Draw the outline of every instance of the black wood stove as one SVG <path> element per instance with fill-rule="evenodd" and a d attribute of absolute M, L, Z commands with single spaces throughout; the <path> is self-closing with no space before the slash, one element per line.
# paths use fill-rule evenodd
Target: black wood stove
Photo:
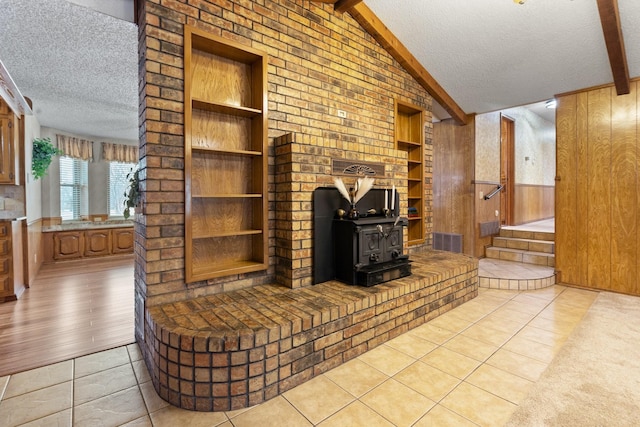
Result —
<path fill-rule="evenodd" d="M 411 266 L 407 255 L 403 254 L 403 229 L 408 223 L 407 218 L 376 216 L 356 220 L 334 219 L 333 226 L 334 260 L 336 279 L 352 285 L 371 286 L 394 279 L 411 275 Z"/>
<path fill-rule="evenodd" d="M 320 188 L 314 190 L 313 210 L 314 224 L 314 284 L 336 279 L 352 285 L 370 286 L 412 274 L 410 260 L 403 252 L 403 231 L 408 222 L 407 218 L 398 218 L 399 197 L 396 193 L 395 209 L 388 212 L 388 217 L 383 214 L 383 208 L 385 204 L 385 189 L 373 188 L 359 201 L 357 206 L 360 213 L 359 219 L 351 220 L 345 215 L 339 220 L 338 212 L 346 213 L 350 207 L 349 203 L 342 197 L 336 188 Z"/>

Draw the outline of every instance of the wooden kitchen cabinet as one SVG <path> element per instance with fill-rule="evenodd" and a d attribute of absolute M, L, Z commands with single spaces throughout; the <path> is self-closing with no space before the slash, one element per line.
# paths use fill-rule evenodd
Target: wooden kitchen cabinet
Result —
<path fill-rule="evenodd" d="M 112 229 L 111 249 L 111 253 L 114 254 L 132 253 L 133 249 L 133 229 Z"/>
<path fill-rule="evenodd" d="M 20 160 L 18 145 L 19 137 L 19 121 L 6 104 L 0 100 L 0 184 L 8 184 L 19 185 L 19 177 L 18 175 Z"/>
<path fill-rule="evenodd" d="M 84 256 L 102 256 L 110 254 L 111 246 L 111 230 L 105 229 L 100 230 L 88 230 L 84 232 Z"/>
<path fill-rule="evenodd" d="M 79 259 L 87 257 L 91 257 L 115 255 L 133 253 L 133 228 L 129 227 L 113 228 L 57 231 L 46 231 L 43 233 L 44 255 L 44 262 Z"/>
<path fill-rule="evenodd" d="M 23 272 L 22 243 L 22 223 L 19 219 L 15 221 L 0 221 L 0 303 L 15 300 L 23 293 L 25 289 Z"/>
<path fill-rule="evenodd" d="M 75 230 L 73 231 L 68 231 L 55 233 L 53 237 L 54 249 L 53 259 L 57 260 L 74 259 L 81 258 L 83 254 L 83 242 L 84 232 Z"/>

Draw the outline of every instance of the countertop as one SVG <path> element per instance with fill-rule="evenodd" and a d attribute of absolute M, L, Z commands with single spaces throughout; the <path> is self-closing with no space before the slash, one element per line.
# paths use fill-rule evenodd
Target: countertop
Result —
<path fill-rule="evenodd" d="M 122 228 L 133 227 L 134 223 L 130 220 L 111 220 L 109 221 L 79 221 L 69 222 L 57 225 L 42 227 L 42 232 L 51 232 L 64 231 L 77 230 L 94 229 L 117 228 Z"/>

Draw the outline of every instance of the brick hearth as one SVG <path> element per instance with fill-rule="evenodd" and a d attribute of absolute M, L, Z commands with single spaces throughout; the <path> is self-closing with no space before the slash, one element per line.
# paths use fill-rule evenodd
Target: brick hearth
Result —
<path fill-rule="evenodd" d="M 349 286 L 334 280 L 311 287 L 293 289 L 279 285 L 265 285 L 156 306 L 148 310 L 146 337 L 146 360 L 155 386 L 161 397 L 182 408 L 203 411 L 226 411 L 254 405 L 274 397 L 375 347 L 477 296 L 478 288 L 478 260 L 462 255 L 436 251 L 413 255 L 412 276 L 371 287 Z"/>

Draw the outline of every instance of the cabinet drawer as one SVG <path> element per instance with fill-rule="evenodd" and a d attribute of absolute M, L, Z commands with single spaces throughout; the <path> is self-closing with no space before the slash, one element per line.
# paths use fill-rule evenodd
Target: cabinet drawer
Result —
<path fill-rule="evenodd" d="M 9 231 L 10 223 L 5 222 L 1 222 L 0 225 L 0 237 L 7 237 L 9 233 Z"/>
<path fill-rule="evenodd" d="M 11 243 L 9 239 L 0 239 L 0 256 L 6 256 L 11 254 Z"/>
<path fill-rule="evenodd" d="M 0 275 L 9 275 L 11 272 L 12 258 L 10 257 L 3 257 L 1 258 L 0 259 Z"/>

